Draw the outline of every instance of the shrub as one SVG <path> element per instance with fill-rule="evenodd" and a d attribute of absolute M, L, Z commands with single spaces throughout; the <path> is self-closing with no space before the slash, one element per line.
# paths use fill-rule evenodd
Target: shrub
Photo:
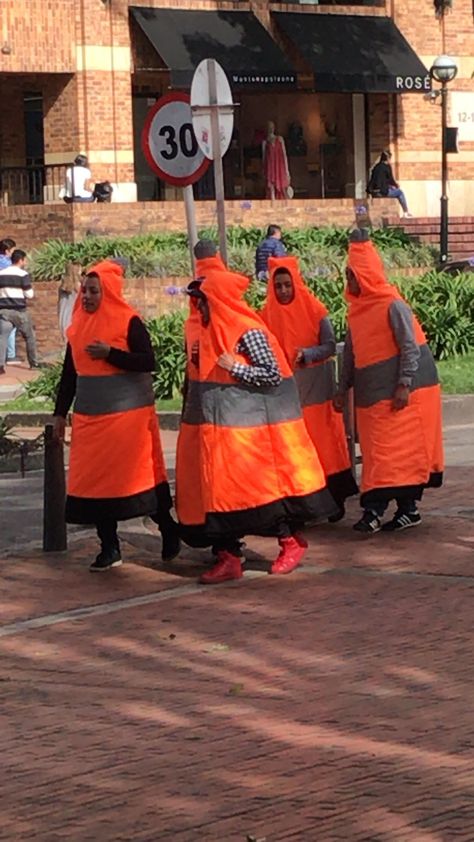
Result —
<path fill-rule="evenodd" d="M 29 399 L 42 398 L 54 401 L 56 398 L 63 365 L 63 361 L 61 360 L 47 366 L 39 375 L 36 379 L 26 384 L 24 392 Z"/>
<path fill-rule="evenodd" d="M 184 378 L 186 359 L 184 347 L 184 334 L 183 329 L 184 321 L 187 315 L 186 311 L 176 311 L 176 312 L 158 317 L 147 322 L 147 327 L 150 334 L 156 361 L 156 367 L 153 377 L 154 392 L 157 399 L 170 399 L 177 396 L 180 392 L 183 384 Z"/>
<path fill-rule="evenodd" d="M 401 290 L 421 322 L 436 359 L 442 360 L 455 356 L 465 355 L 474 349 L 474 274 L 453 275 L 431 271 L 419 278 L 399 282 Z M 185 309 L 147 321 L 147 326 L 150 333 L 156 360 L 156 370 L 153 374 L 156 399 L 171 399 L 179 396 L 183 382 L 186 362 L 184 348 L 183 325 L 187 314 Z M 329 277 L 316 274 L 307 277 L 308 286 L 328 307 L 338 341 L 343 340 L 346 330 L 346 304 L 343 293 L 345 284 L 340 270 L 336 276 Z M 25 393 L 30 398 L 44 397 L 54 401 L 57 391 L 62 365 L 60 361 L 41 372 L 40 376 L 25 387 Z M 255 282 L 250 285 L 246 298 L 249 304 L 258 310 L 264 303 L 266 292 L 265 285 Z"/>
<path fill-rule="evenodd" d="M 474 346 L 474 276 L 467 274 L 452 276 L 448 274 L 432 271 L 417 279 L 401 284 L 402 291 L 422 324 L 434 355 L 438 359 L 445 359 L 449 357 L 468 353 Z"/>
<path fill-rule="evenodd" d="M 127 238 L 87 237 L 80 242 L 72 244 L 56 240 L 48 240 L 43 247 L 32 254 L 31 269 L 33 276 L 38 280 L 53 280 L 63 276 L 70 261 L 78 262 L 86 267 L 101 259 L 120 255 L 130 258 L 130 276 L 188 276 L 191 270 L 186 234 L 169 232 L 134 236 Z M 299 255 L 304 275 L 339 273 L 346 254 L 349 230 L 335 227 L 309 228 L 285 230 L 285 242 L 289 252 Z M 375 243 L 379 246 L 388 268 L 396 267 L 433 265 L 436 253 L 432 247 L 415 243 L 401 228 L 374 229 L 372 235 Z M 254 269 L 255 248 L 266 233 L 263 229 L 228 226 L 227 237 L 230 265 L 238 271 L 253 275 Z M 218 241 L 218 232 L 214 227 L 199 232 L 200 236 Z"/>

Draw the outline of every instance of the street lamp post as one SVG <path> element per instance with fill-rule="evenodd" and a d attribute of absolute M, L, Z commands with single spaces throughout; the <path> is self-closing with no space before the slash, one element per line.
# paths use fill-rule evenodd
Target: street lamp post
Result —
<path fill-rule="evenodd" d="M 442 147 L 442 165 L 441 174 L 442 188 L 440 202 L 440 259 L 441 267 L 445 265 L 448 259 L 448 202 L 447 187 L 448 175 L 447 152 L 447 85 L 457 76 L 458 68 L 454 60 L 450 56 L 442 55 L 435 59 L 430 70 L 430 76 L 442 85 L 440 90 L 441 98 Z"/>

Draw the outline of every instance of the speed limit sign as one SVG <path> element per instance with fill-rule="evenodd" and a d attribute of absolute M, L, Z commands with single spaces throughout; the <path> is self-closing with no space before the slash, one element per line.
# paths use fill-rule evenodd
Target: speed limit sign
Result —
<path fill-rule="evenodd" d="M 166 95 L 159 99 L 148 113 L 142 133 L 142 148 L 149 166 L 163 181 L 176 186 L 185 186 L 193 184 L 204 174 L 210 163 L 198 145 L 193 128 L 189 95 L 180 91 Z"/>

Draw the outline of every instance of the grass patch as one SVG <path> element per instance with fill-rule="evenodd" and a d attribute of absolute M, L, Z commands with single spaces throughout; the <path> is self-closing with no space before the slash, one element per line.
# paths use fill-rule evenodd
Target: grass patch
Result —
<path fill-rule="evenodd" d="M 14 412 L 36 412 L 47 413 L 52 412 L 54 405 L 52 401 L 46 399 L 34 398 L 30 398 L 25 395 L 20 395 L 17 397 L 5 402 L 0 402 L 0 411 L 3 412 L 9 411 Z"/>
<path fill-rule="evenodd" d="M 38 398 L 30 398 L 25 395 L 20 396 L 0 404 L 0 412 L 27 412 L 52 413 L 54 408 L 54 402 Z M 157 411 L 162 412 L 181 411 L 182 402 L 180 398 L 175 398 L 167 400 L 156 401 Z"/>
<path fill-rule="evenodd" d="M 176 398 L 166 399 L 162 399 L 156 402 L 157 411 L 162 412 L 181 411 L 182 406 L 182 402 L 181 398 L 177 397 Z"/>
<path fill-rule="evenodd" d="M 438 369 L 443 391 L 447 394 L 474 394 L 474 351 L 462 357 L 456 357 L 438 362 Z"/>

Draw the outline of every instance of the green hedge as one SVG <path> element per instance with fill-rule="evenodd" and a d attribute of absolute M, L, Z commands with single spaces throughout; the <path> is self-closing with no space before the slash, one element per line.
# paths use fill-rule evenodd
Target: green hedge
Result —
<path fill-rule="evenodd" d="M 453 276 L 432 271 L 419 278 L 401 282 L 401 290 L 413 308 L 425 330 L 435 357 L 440 360 L 468 353 L 474 349 L 474 274 Z M 154 374 L 154 387 L 157 399 L 169 399 L 179 394 L 183 382 L 185 362 L 183 335 L 183 327 L 186 311 L 182 310 L 148 321 L 147 326 L 151 336 L 156 358 L 156 370 Z M 344 339 L 346 311 L 342 277 L 336 280 L 320 277 L 313 277 L 307 280 L 310 287 L 328 307 L 338 340 Z M 62 364 L 58 363 L 42 372 L 39 378 L 26 386 L 27 397 L 55 397 Z M 249 303 L 257 309 L 262 305 L 265 294 L 261 284 L 252 284 L 248 296 Z"/>
<path fill-rule="evenodd" d="M 51 240 L 31 255 L 31 272 L 36 280 L 54 280 L 62 277 L 71 261 L 87 266 L 101 259 L 121 255 L 130 259 L 130 275 L 136 277 L 144 276 L 153 277 L 188 276 L 191 270 L 186 235 L 181 233 L 159 233 L 122 238 L 88 237 L 77 243 L 65 243 L 60 240 Z M 304 276 L 337 277 L 342 272 L 347 251 L 349 229 L 332 227 L 320 228 L 314 227 L 285 231 L 284 238 L 289 252 L 299 255 Z M 414 242 L 402 229 L 393 228 L 373 229 L 372 238 L 380 249 L 388 270 L 400 267 L 436 265 L 437 251 L 432 247 Z M 263 229 L 231 226 L 227 230 L 229 266 L 253 277 L 256 246 L 265 234 Z M 214 228 L 200 231 L 200 236 L 218 240 L 217 232 Z"/>

